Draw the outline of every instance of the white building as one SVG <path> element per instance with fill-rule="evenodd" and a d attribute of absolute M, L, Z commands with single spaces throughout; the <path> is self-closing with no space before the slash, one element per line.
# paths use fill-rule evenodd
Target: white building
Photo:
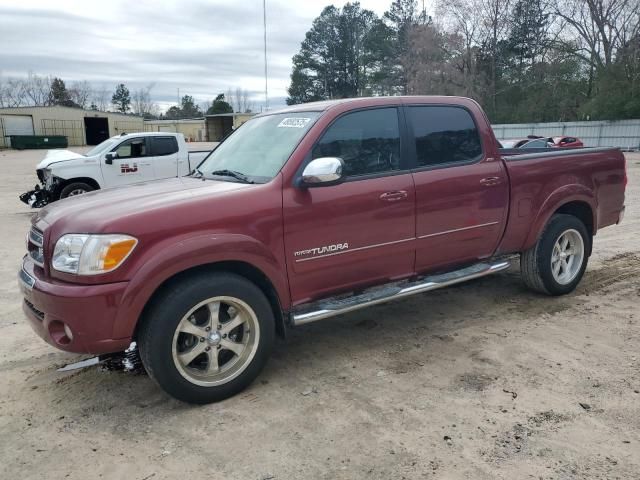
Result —
<path fill-rule="evenodd" d="M 142 117 L 109 112 L 105 112 L 60 106 L 50 106 L 48 107 L 32 107 L 0 108 L 0 148 L 10 146 L 8 137 L 12 135 L 31 135 L 46 136 L 61 135 L 67 137 L 69 146 L 95 145 L 112 136 L 127 132 L 140 132 L 144 130 Z"/>

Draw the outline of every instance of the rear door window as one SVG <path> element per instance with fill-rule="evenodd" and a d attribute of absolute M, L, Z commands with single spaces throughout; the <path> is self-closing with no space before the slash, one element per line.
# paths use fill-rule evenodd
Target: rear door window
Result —
<path fill-rule="evenodd" d="M 170 155 L 178 152 L 178 145 L 177 141 L 175 137 L 151 137 L 151 156 L 159 156 Z"/>
<path fill-rule="evenodd" d="M 381 108 L 358 111 L 346 114 L 336 120 L 325 133 L 313 149 L 312 158 L 329 157 L 337 157 L 343 159 L 345 166 L 344 175 L 353 177 L 395 171 L 400 169 L 400 140 L 398 114 L 397 108 Z"/>
<path fill-rule="evenodd" d="M 415 140 L 417 167 L 424 167 L 473 162 L 479 160 L 482 154 L 481 140 L 471 114 L 464 108 L 449 106 L 410 106 L 408 110 L 409 120 L 412 124 Z"/>
<path fill-rule="evenodd" d="M 525 149 L 538 148 L 546 148 L 547 144 L 546 140 L 542 139 L 536 139 L 538 140 L 533 140 L 524 144 L 521 148 Z"/>

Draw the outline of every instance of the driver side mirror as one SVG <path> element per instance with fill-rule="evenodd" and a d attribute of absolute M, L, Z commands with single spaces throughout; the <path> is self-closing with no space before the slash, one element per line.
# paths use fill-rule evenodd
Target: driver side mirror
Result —
<path fill-rule="evenodd" d="M 341 158 L 335 157 L 321 157 L 313 160 L 304 168 L 300 182 L 301 186 L 310 187 L 334 185 L 340 183 L 343 179 L 344 162 Z"/>
<path fill-rule="evenodd" d="M 110 152 L 105 155 L 105 164 L 111 165 L 112 163 L 113 165 L 113 159 L 118 158 L 118 153 L 116 152 Z"/>

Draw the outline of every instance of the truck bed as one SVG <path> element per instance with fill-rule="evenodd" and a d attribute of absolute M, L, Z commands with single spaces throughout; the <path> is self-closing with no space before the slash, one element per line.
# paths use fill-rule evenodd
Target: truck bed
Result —
<path fill-rule="evenodd" d="M 619 222 L 624 207 L 625 159 L 619 148 L 599 148 L 553 149 L 523 153 L 522 149 L 501 149 L 502 160 L 506 168 L 511 186 L 507 228 L 499 249 L 503 253 L 523 251 L 534 245 L 538 235 L 552 214 L 562 205 L 572 202 L 579 208 L 583 208 L 593 235 L 599 229 Z"/>

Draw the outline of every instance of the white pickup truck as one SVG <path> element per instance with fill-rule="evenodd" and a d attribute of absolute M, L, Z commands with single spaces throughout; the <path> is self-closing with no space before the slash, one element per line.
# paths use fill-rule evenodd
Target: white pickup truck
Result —
<path fill-rule="evenodd" d="M 183 135 L 179 133 L 155 132 L 144 132 L 118 135 L 104 141 L 86 153 L 82 154 L 67 150 L 49 150 L 44 158 L 37 166 L 37 175 L 41 184 L 34 189 L 20 195 L 20 200 L 36 209 L 56 200 L 85 193 L 94 190 L 140 182 L 186 175 L 192 171 L 211 151 L 189 151 Z"/>

